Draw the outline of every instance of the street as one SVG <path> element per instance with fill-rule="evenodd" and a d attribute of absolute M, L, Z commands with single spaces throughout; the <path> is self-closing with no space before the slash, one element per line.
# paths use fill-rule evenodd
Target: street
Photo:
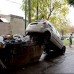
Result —
<path fill-rule="evenodd" d="M 52 57 L 53 58 L 44 57 L 42 57 L 47 59 L 44 60 L 43 58 L 40 62 L 29 65 L 21 69 L 17 70 L 14 71 L 13 69 L 13 73 L 12 70 L 10 74 L 12 73 L 13 74 L 47 74 L 51 73 L 49 74 L 54 73 L 52 74 L 57 73 L 55 74 L 60 73 L 74 73 L 74 46 L 71 47 L 73 48 L 69 48 L 69 46 L 67 46 L 66 49 L 66 53 L 64 55 Z M 44 53 L 43 55 L 45 55 Z"/>

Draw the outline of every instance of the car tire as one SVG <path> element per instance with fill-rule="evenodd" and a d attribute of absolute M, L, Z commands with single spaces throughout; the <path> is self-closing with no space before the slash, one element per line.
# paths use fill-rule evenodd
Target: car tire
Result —
<path fill-rule="evenodd" d="M 60 52 L 61 52 L 61 56 L 62 55 L 65 53 L 66 49 L 66 48 L 67 47 L 63 46 Z"/>

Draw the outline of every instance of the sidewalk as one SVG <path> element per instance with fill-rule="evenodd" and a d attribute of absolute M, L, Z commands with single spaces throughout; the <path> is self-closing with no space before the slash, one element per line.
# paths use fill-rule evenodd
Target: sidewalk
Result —
<path fill-rule="evenodd" d="M 74 48 L 74 45 L 71 45 L 71 48 Z M 68 44 L 66 47 L 70 48 Z"/>
<path fill-rule="evenodd" d="M 72 48 L 74 48 L 74 45 L 72 45 Z"/>

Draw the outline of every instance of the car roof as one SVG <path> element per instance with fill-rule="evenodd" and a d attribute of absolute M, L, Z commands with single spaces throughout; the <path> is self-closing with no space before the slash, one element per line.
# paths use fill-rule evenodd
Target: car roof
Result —
<path fill-rule="evenodd" d="M 47 23 L 48 25 L 48 23 L 52 25 L 49 21 L 43 19 L 41 20 L 36 20 L 35 22 L 31 22 L 30 25 L 41 23 Z"/>

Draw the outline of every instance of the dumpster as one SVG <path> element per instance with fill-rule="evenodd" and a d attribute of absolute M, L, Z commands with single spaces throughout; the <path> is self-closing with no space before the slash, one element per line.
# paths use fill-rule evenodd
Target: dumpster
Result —
<path fill-rule="evenodd" d="M 23 47 L 23 50 L 22 48 L 18 49 L 13 49 L 15 50 L 15 54 L 13 54 L 12 59 L 11 57 L 10 64 L 13 66 L 21 66 L 25 65 L 36 62 L 38 61 L 42 53 L 42 49 L 41 51 L 40 46 L 36 45 L 38 46 L 27 46 Z"/>
<path fill-rule="evenodd" d="M 4 40 L 5 44 L 5 48 L 1 48 L 0 51 L 0 57 L 2 61 L 7 68 L 13 68 L 22 66 L 27 65 L 31 63 L 33 63 L 39 61 L 39 59 L 42 53 L 43 49 L 42 50 L 41 45 L 37 44 L 32 44 L 31 41 L 28 41 L 24 42 L 26 41 L 21 41 L 17 40 L 17 41 L 13 39 L 8 39 Z"/>

